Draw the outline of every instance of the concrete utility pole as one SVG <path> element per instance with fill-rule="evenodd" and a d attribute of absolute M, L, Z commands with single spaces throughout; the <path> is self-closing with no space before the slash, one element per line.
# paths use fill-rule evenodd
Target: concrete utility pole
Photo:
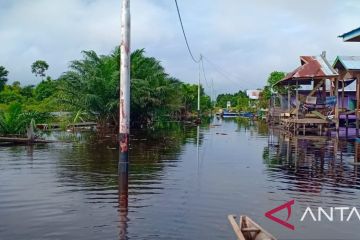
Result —
<path fill-rule="evenodd" d="M 120 146 L 119 167 L 119 173 L 122 171 L 127 171 L 128 163 L 129 135 L 130 133 L 130 56 L 131 52 L 130 47 L 130 33 L 131 29 L 130 6 L 130 0 L 122 0 L 121 32 L 121 44 L 120 49 L 121 53 L 120 66 L 120 90 L 119 123 L 119 142 Z"/>
<path fill-rule="evenodd" d="M 198 105 L 197 107 L 198 117 L 200 117 L 200 93 L 201 93 L 200 91 L 201 85 L 200 85 L 201 71 L 202 55 L 200 55 L 199 68 L 199 72 L 198 87 Z"/>

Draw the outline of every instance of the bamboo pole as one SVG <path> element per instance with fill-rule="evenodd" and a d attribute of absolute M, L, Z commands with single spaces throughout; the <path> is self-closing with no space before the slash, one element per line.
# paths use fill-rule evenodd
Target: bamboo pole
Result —
<path fill-rule="evenodd" d="M 131 56 L 130 43 L 131 20 L 130 13 L 130 0 L 123 0 L 122 3 L 121 31 L 121 39 L 122 37 L 120 48 L 121 53 L 120 66 L 120 96 L 119 119 L 119 143 L 120 147 L 119 166 L 119 171 L 128 171 L 128 153 L 129 145 L 130 123 L 130 54 Z"/>

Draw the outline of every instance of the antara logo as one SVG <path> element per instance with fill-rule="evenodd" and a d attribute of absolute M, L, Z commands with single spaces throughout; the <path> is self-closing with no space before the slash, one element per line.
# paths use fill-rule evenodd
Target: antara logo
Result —
<path fill-rule="evenodd" d="M 295 226 L 294 226 L 288 222 L 291 216 L 292 210 L 292 205 L 294 205 L 295 201 L 296 200 L 292 200 L 275 208 L 265 213 L 265 216 L 271 220 L 289 229 L 294 230 L 295 230 Z M 279 218 L 274 216 L 274 214 L 284 209 L 287 209 L 287 216 L 286 220 L 283 220 Z"/>
<path fill-rule="evenodd" d="M 312 209 L 311 207 L 307 207 L 303 213 L 301 218 L 299 219 L 301 223 L 305 220 L 316 222 L 326 221 L 331 222 L 348 222 L 351 220 L 358 220 L 360 223 L 360 211 L 355 207 L 344 206 L 342 207 L 329 207 L 327 210 L 321 207 L 319 207 Z M 291 230 L 295 230 L 295 226 L 289 223 L 290 218 L 292 213 L 292 207 L 295 203 L 295 199 L 290 201 L 275 208 L 265 213 L 265 216 L 271 220 Z M 287 211 L 287 218 L 284 220 L 279 218 L 273 215 L 285 209 L 288 210 Z"/>

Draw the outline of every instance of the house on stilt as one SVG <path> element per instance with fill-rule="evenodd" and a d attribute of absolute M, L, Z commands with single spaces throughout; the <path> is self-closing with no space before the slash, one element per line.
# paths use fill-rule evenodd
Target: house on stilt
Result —
<path fill-rule="evenodd" d="M 280 124 L 289 132 L 296 134 L 306 134 L 310 132 L 322 135 L 325 130 L 334 129 L 339 130 L 339 102 L 338 98 L 339 80 L 339 75 L 326 58 L 325 53 L 319 56 L 300 56 L 301 65 L 293 71 L 286 75 L 286 77 L 274 85 L 281 86 L 287 90 L 287 110 L 280 115 Z M 301 89 L 306 86 L 311 89 L 304 95 L 299 93 Z"/>

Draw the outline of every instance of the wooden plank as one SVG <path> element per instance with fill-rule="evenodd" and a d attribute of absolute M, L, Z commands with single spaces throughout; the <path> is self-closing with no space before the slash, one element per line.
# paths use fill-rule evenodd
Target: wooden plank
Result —
<path fill-rule="evenodd" d="M 25 138 L 18 138 L 4 137 L 0 137 L 0 142 L 14 143 L 16 144 L 39 143 L 52 143 L 56 141 L 53 141 L 39 139 L 34 139 L 32 142 L 31 139 Z"/>
<path fill-rule="evenodd" d="M 302 119 L 283 119 L 283 122 L 286 123 L 305 124 L 326 124 L 330 122 L 327 120 L 316 118 L 304 118 Z"/>
<path fill-rule="evenodd" d="M 66 127 L 86 127 L 95 126 L 98 124 L 95 122 L 82 122 L 78 123 L 71 123 L 66 125 Z M 39 128 L 60 128 L 61 124 L 57 123 L 52 123 L 54 124 L 37 124 L 36 126 Z"/>
<path fill-rule="evenodd" d="M 321 80 L 313 89 L 307 96 L 311 96 L 323 85 L 324 81 L 325 80 Z"/>
<path fill-rule="evenodd" d="M 355 114 L 355 110 L 351 110 L 349 111 L 341 112 L 340 115 L 348 115 Z"/>
<path fill-rule="evenodd" d="M 241 231 L 244 232 L 260 232 L 260 229 L 252 227 L 247 227 L 249 228 L 242 228 Z"/>
<path fill-rule="evenodd" d="M 257 239 L 275 240 L 277 240 L 273 235 L 268 232 L 263 228 L 251 219 L 248 217 L 244 216 L 244 217 L 246 221 L 248 226 L 252 226 L 251 227 L 260 229 L 260 233 L 261 232 L 263 236 Z"/>
<path fill-rule="evenodd" d="M 324 120 L 327 120 L 327 117 L 319 112 L 317 111 L 312 111 L 312 115 L 313 114 L 318 117 Z"/>
<path fill-rule="evenodd" d="M 233 215 L 229 215 L 228 218 L 229 221 L 238 239 L 239 240 L 246 240 L 240 229 L 239 225 L 237 224 L 235 218 L 237 217 Z"/>

